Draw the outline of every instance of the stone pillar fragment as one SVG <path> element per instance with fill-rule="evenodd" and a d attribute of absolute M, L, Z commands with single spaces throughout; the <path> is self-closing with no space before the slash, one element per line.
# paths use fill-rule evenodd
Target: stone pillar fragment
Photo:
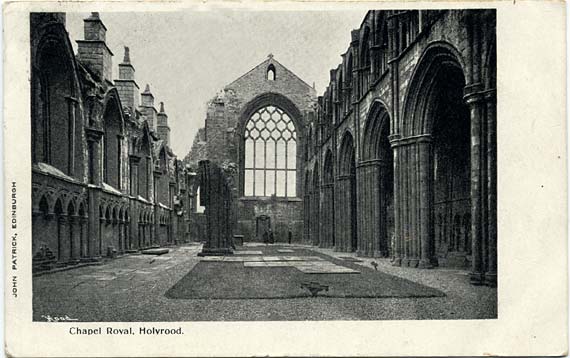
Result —
<path fill-rule="evenodd" d="M 206 242 L 198 256 L 221 255 L 229 255 L 234 253 L 231 246 L 233 234 L 232 220 L 231 215 L 232 195 L 231 188 L 226 177 L 221 168 L 207 160 L 199 161 L 200 171 L 200 205 L 205 206 L 206 223 Z"/>

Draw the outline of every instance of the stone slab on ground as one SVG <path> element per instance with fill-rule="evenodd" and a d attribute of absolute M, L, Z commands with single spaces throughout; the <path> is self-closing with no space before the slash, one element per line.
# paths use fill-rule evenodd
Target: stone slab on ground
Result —
<path fill-rule="evenodd" d="M 250 250 L 236 250 L 235 252 L 234 250 L 234 255 L 262 255 L 263 253 L 262 251 Z"/>
<path fill-rule="evenodd" d="M 225 257 L 223 256 L 202 256 L 204 257 L 200 257 L 200 261 L 223 261 Z"/>
<path fill-rule="evenodd" d="M 244 262 L 244 267 L 268 267 L 268 263 L 266 262 Z"/>
<path fill-rule="evenodd" d="M 172 299 L 193 300 L 213 299 L 220 300 L 272 298 L 292 298 L 309 297 L 311 293 L 302 287 L 302 283 L 310 280 L 329 287 L 329 291 L 319 293 L 319 297 L 336 298 L 367 298 L 400 297 L 404 298 L 417 297 L 440 297 L 445 296 L 441 291 L 368 269 L 362 269 L 361 273 L 357 275 L 347 273 L 359 272 L 355 267 L 345 267 L 340 265 L 340 259 L 333 262 L 304 262 L 290 261 L 238 262 L 199 262 L 193 269 L 166 292 L 166 297 Z M 319 274 L 315 277 L 306 276 L 309 274 Z"/>
<path fill-rule="evenodd" d="M 167 248 L 153 248 L 151 249 L 144 250 L 143 249 L 142 254 L 149 255 L 162 255 L 168 253 L 170 250 Z"/>
<path fill-rule="evenodd" d="M 497 289 L 484 286 L 473 286 L 469 284 L 469 278 L 464 271 L 443 269 L 421 270 L 392 266 L 389 259 L 373 259 L 379 263 L 378 271 L 407 279 L 443 291 L 446 296 L 428 297 L 337 298 L 325 297 L 303 297 L 282 299 L 248 300 L 170 299 L 163 294 L 186 275 L 200 259 L 194 255 L 200 248 L 196 245 L 193 256 L 185 249 L 172 248 L 169 254 L 174 260 L 156 261 L 153 265 L 160 265 L 164 271 L 144 272 L 148 268 L 151 257 L 146 256 L 141 259 L 131 256 L 109 261 L 102 265 L 81 267 L 33 278 L 33 321 L 46 321 L 42 315 L 64 313 L 82 322 L 140 322 L 142 317 L 149 322 L 211 321 L 255 321 L 354 320 L 426 320 L 491 319 L 497 317 Z M 126 269 L 136 270 L 109 281 L 100 281 L 84 278 L 84 274 L 95 274 L 100 270 Z M 303 277 L 299 284 L 309 281 L 315 281 L 326 285 L 327 276 L 338 276 L 354 280 L 358 275 L 318 275 L 304 274 L 291 269 L 286 272 L 296 273 Z M 327 259 L 351 254 L 313 247 L 301 249 L 309 255 L 310 251 L 322 253 Z M 259 268 L 272 272 L 273 279 L 282 279 L 281 272 L 275 275 L 275 267 Z M 362 269 L 366 271 L 372 269 L 366 258 L 360 258 L 366 262 Z M 388 281 L 386 290 L 392 287 Z"/>
<path fill-rule="evenodd" d="M 282 253 L 293 253 L 294 251 L 295 250 L 287 249 L 277 249 L 277 252 Z"/>

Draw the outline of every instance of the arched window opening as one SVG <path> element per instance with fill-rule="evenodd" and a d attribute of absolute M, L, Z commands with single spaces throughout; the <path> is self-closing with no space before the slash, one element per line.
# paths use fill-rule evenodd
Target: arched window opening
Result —
<path fill-rule="evenodd" d="M 343 93 L 344 84 L 343 71 L 341 70 L 339 71 L 338 84 L 338 88 L 336 100 L 336 109 L 337 107 L 336 116 L 336 122 L 334 123 L 339 123 L 342 117 L 343 106 L 342 103 L 344 102 Z"/>
<path fill-rule="evenodd" d="M 136 173 L 137 175 L 133 177 L 137 182 L 136 190 L 138 195 L 147 199 L 149 199 L 149 184 L 151 159 L 150 158 L 150 144 L 147 132 L 145 133 L 141 139 L 140 152 L 140 160 L 136 169 Z"/>
<path fill-rule="evenodd" d="M 338 209 L 339 229 L 341 250 L 346 251 L 356 251 L 357 247 L 357 218 L 356 177 L 356 170 L 354 142 L 351 135 L 347 133 L 342 140 L 339 155 L 339 166 L 338 191 L 341 196 L 338 203 L 340 205 L 334 209 Z"/>
<path fill-rule="evenodd" d="M 296 176 L 297 138 L 295 125 L 290 116 L 281 109 L 270 105 L 257 110 L 250 118 L 246 125 L 244 136 L 245 143 L 244 190 L 245 196 L 265 196 L 296 197 Z"/>
<path fill-rule="evenodd" d="M 71 162 L 74 155 L 71 144 L 74 140 L 74 118 L 73 114 L 74 104 L 71 100 L 74 96 L 74 89 L 71 64 L 66 55 L 66 50 L 62 44 L 53 40 L 45 40 L 47 44 L 42 49 L 39 55 L 38 67 L 34 67 L 32 74 L 32 158 L 33 162 L 42 162 L 50 164 L 68 174 L 72 174 Z"/>
<path fill-rule="evenodd" d="M 120 177 L 121 173 L 121 151 L 122 131 L 121 124 L 122 122 L 121 115 L 115 98 L 110 99 L 104 113 L 104 129 L 103 148 L 102 152 L 103 158 L 103 174 L 104 182 L 119 190 L 121 189 Z"/>
<path fill-rule="evenodd" d="M 350 106 L 352 102 L 352 92 L 353 68 L 353 64 L 352 57 L 349 53 L 349 55 L 347 63 L 347 71 L 345 79 L 346 87 L 345 109 L 344 107 L 345 112 L 349 112 Z"/>
<path fill-rule="evenodd" d="M 387 27 L 385 27 L 382 33 L 382 42 L 381 57 L 380 74 L 382 74 L 386 71 L 388 70 L 388 66 L 389 46 L 388 32 L 386 28 Z"/>
<path fill-rule="evenodd" d="M 361 81 L 361 86 L 360 95 L 363 95 L 368 90 L 369 84 L 369 79 L 371 63 L 370 52 L 370 31 L 368 27 L 366 27 L 362 41 L 362 44 L 360 56 L 361 67 L 360 65 Z"/>
<path fill-rule="evenodd" d="M 198 213 L 204 213 L 205 211 L 205 206 L 202 206 L 201 203 L 201 189 L 199 186 L 196 190 L 196 199 L 195 212 Z"/>
<path fill-rule="evenodd" d="M 268 66 L 267 73 L 267 80 L 272 81 L 276 80 L 276 72 L 275 68 L 273 64 L 271 64 Z"/>

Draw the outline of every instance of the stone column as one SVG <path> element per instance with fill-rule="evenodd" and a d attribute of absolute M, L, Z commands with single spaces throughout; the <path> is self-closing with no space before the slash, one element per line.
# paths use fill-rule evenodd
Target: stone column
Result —
<path fill-rule="evenodd" d="M 334 205 L 333 186 L 332 182 L 327 184 L 323 184 L 322 189 L 323 196 L 322 215 L 322 223 L 321 227 L 323 246 L 321 247 L 329 248 L 333 247 L 333 239 L 335 223 L 334 216 Z"/>
<path fill-rule="evenodd" d="M 433 199 L 433 170 L 432 147 L 432 140 L 431 136 L 424 136 L 418 143 L 420 168 L 419 171 L 419 189 L 420 193 L 419 202 L 419 209 L 420 241 L 421 245 L 419 267 L 422 268 L 429 268 L 433 267 L 431 263 L 432 261 L 433 229 L 433 218 L 434 214 Z"/>
<path fill-rule="evenodd" d="M 335 236 L 336 240 L 335 251 L 346 252 L 348 246 L 346 241 L 347 221 L 348 211 L 346 207 L 346 198 L 349 193 L 349 189 L 346 184 L 348 178 L 345 176 L 338 176 L 335 185 L 335 192 L 339 195 L 335 195 L 335 229 L 336 233 Z"/>
<path fill-rule="evenodd" d="M 378 214 L 380 218 L 379 223 L 379 231 L 377 237 L 374 254 L 374 257 L 386 257 L 389 251 L 390 239 L 388 229 L 388 192 L 391 188 L 386 187 L 387 176 L 389 171 L 388 168 L 388 163 L 385 161 L 380 161 L 378 167 L 378 172 L 377 179 L 378 183 L 376 187 L 378 192 L 377 197 L 379 198 L 378 209 Z"/>
<path fill-rule="evenodd" d="M 121 219 L 119 219 L 118 222 L 118 233 L 119 243 L 117 251 L 119 253 L 124 253 L 124 245 L 125 247 L 124 240 L 125 242 L 124 233 L 124 221 Z"/>
<path fill-rule="evenodd" d="M 70 257 L 73 262 L 79 259 L 80 255 L 79 250 L 80 252 L 81 230 L 81 226 L 80 219 L 79 215 L 73 215 L 69 218 L 70 234 Z"/>
<path fill-rule="evenodd" d="M 41 218 L 43 213 L 39 209 L 38 207 L 34 205 L 32 212 L 32 256 L 38 251 L 40 247 L 38 238 L 39 238 L 46 233 L 43 232 L 44 228 L 40 228 Z"/>
<path fill-rule="evenodd" d="M 305 193 L 304 198 L 304 215 L 305 221 L 304 219 L 305 231 L 305 243 L 309 244 L 310 242 L 311 244 L 311 221 L 310 214 L 311 216 L 310 209 L 311 204 L 310 202 L 311 198 L 310 193 Z"/>
<path fill-rule="evenodd" d="M 106 231 L 106 220 L 104 217 L 100 217 L 99 222 L 99 233 L 98 248 L 97 253 L 98 251 L 98 256 L 101 257 L 103 256 L 103 238 Z"/>
<path fill-rule="evenodd" d="M 69 222 L 68 218 L 66 214 L 60 214 L 57 218 L 58 247 L 58 262 L 61 263 L 67 262 L 69 259 L 69 253 L 66 247 L 70 238 L 69 236 L 70 232 Z"/>
<path fill-rule="evenodd" d="M 360 256 L 377 257 L 381 256 L 381 249 L 383 237 L 382 232 L 384 228 L 382 224 L 382 220 L 384 213 L 381 206 L 382 184 L 382 172 L 381 167 L 382 161 L 375 159 L 363 162 L 358 169 L 358 177 L 359 199 L 357 203 L 359 221 L 360 225 L 359 230 L 359 248 L 357 254 Z"/>
<path fill-rule="evenodd" d="M 390 139 L 393 151 L 394 165 L 394 178 L 393 185 L 394 195 L 393 199 L 394 215 L 394 242 L 392 264 L 395 266 L 400 266 L 401 264 L 403 254 L 402 245 L 403 238 L 402 233 L 402 196 L 401 192 L 402 188 L 401 157 L 401 149 L 399 145 L 399 136 L 394 135 L 390 137 Z"/>
<path fill-rule="evenodd" d="M 94 259 L 101 256 L 100 248 L 101 232 L 101 224 L 99 216 L 100 197 L 101 193 L 99 188 L 88 188 L 88 221 L 86 237 L 87 237 L 87 255 Z M 101 186 L 101 166 L 100 143 L 103 133 L 102 131 L 92 128 L 86 128 L 86 135 L 88 143 L 88 147 L 91 147 L 91 158 L 87 159 L 93 162 L 91 168 L 92 171 L 93 185 Z"/>
<path fill-rule="evenodd" d="M 80 226 L 80 247 L 79 245 L 80 250 L 79 252 L 80 258 L 85 258 L 89 255 L 88 250 L 88 235 L 87 228 L 88 218 L 84 216 L 79 218 Z"/>
<path fill-rule="evenodd" d="M 410 245 L 409 256 L 409 266 L 415 268 L 419 265 L 419 260 L 420 233 L 418 211 L 418 199 L 420 194 L 418 188 L 418 181 L 417 179 L 420 168 L 420 163 L 418 159 L 418 149 L 416 140 L 410 142 L 406 149 L 408 152 L 408 163 L 410 164 L 408 167 L 408 196 L 409 194 L 408 203 L 409 201 L 408 213 L 409 217 L 408 224 L 410 228 L 408 237 Z"/>
<path fill-rule="evenodd" d="M 409 168 L 410 162 L 408 153 L 409 151 L 407 146 L 400 146 L 401 158 L 401 164 L 402 164 L 400 173 L 402 181 L 401 186 L 401 201 L 400 203 L 401 207 L 402 241 L 402 260 L 401 265 L 408 267 L 411 253 L 410 241 L 411 243 L 410 234 L 410 227 L 409 204 L 410 197 L 409 176 Z"/>
<path fill-rule="evenodd" d="M 497 155 L 496 114 L 496 95 L 494 90 L 486 93 L 487 115 L 487 141 L 488 191 L 488 231 L 488 271 L 485 275 L 485 283 L 491 286 L 495 287 L 497 283 Z"/>
<path fill-rule="evenodd" d="M 466 94 L 465 99 L 469 107 L 470 112 L 471 132 L 471 188 L 470 192 L 471 200 L 471 222 L 472 244 L 472 270 L 470 274 L 471 283 L 478 285 L 482 284 L 484 280 L 484 263 L 483 250 L 484 240 L 482 224 L 484 203 L 481 196 L 483 181 L 481 174 L 483 161 L 482 154 L 482 140 L 485 139 L 482 135 L 482 111 L 483 107 L 480 95 L 474 85 L 465 89 Z"/>

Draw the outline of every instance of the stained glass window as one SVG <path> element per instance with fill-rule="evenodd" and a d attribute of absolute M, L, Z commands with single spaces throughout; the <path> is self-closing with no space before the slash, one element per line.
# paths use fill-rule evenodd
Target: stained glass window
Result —
<path fill-rule="evenodd" d="M 297 139 L 295 127 L 291 118 L 280 108 L 273 106 L 268 106 L 260 109 L 253 114 L 246 125 L 245 133 L 244 192 L 245 196 L 265 196 L 296 197 L 296 163 Z"/>

